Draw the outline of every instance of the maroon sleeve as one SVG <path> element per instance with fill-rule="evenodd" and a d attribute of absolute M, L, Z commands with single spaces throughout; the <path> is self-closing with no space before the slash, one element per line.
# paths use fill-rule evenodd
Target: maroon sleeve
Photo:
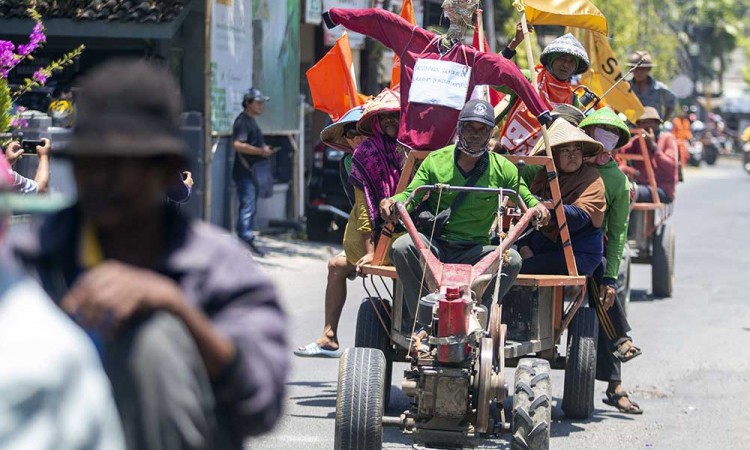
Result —
<path fill-rule="evenodd" d="M 679 152 L 676 139 L 672 134 L 664 134 L 659 138 L 658 145 L 659 150 L 653 157 L 655 168 L 660 167 L 662 168 L 663 173 L 667 173 L 666 167 L 667 168 L 671 169 L 670 172 L 674 172 L 674 180 L 677 181 L 678 177 L 678 164 L 677 164 Z"/>
<path fill-rule="evenodd" d="M 532 113 L 537 117 L 543 113 L 549 111 L 548 107 L 518 67 L 512 62 L 496 54 L 481 52 L 472 49 L 475 53 L 475 60 L 473 66 L 475 83 L 479 85 L 502 85 L 507 86 L 517 94 L 523 101 Z"/>
<path fill-rule="evenodd" d="M 434 35 L 427 31 L 410 23 L 398 15 L 388 11 L 378 8 L 351 9 L 337 8 L 331 8 L 328 13 L 335 24 L 341 25 L 350 30 L 373 38 L 394 51 L 397 55 L 401 55 L 409 45 L 416 43 L 426 45 Z"/>

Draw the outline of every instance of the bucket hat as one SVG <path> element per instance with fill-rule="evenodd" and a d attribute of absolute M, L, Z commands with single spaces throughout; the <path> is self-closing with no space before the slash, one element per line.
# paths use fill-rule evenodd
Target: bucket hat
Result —
<path fill-rule="evenodd" d="M 320 132 L 320 139 L 325 145 L 343 151 L 350 152 L 354 151 L 349 146 L 344 136 L 344 129 L 347 124 L 352 124 L 356 125 L 359 120 L 362 116 L 366 106 L 358 106 L 347 111 L 337 122 L 335 122 L 329 125 Z"/>
<path fill-rule="evenodd" d="M 82 83 L 77 103 L 77 120 L 70 145 L 61 155 L 71 158 L 82 157 L 129 157 L 146 158 L 160 156 L 170 156 L 184 159 L 184 143 L 180 128 L 180 118 L 182 103 L 178 85 L 172 76 L 166 70 L 141 60 L 116 60 L 101 66 L 90 74 Z"/>
<path fill-rule="evenodd" d="M 578 127 L 582 129 L 589 126 L 604 125 L 616 128 L 620 137 L 616 146 L 618 148 L 628 143 L 632 134 L 625 123 L 612 109 L 605 107 L 594 112 L 582 121 Z"/>
<path fill-rule="evenodd" d="M 566 54 L 571 55 L 577 58 L 579 62 L 574 74 L 577 75 L 584 73 L 589 69 L 590 63 L 589 58 L 583 46 L 570 32 L 554 40 L 541 52 L 540 61 L 545 67 L 549 65 L 556 54 Z"/>
<path fill-rule="evenodd" d="M 657 120 L 661 123 L 664 123 L 658 111 L 654 107 L 646 106 L 642 115 L 638 119 L 638 121 L 647 120 Z"/>
<path fill-rule="evenodd" d="M 10 165 L 4 156 L 0 155 L 0 216 L 12 214 L 23 214 L 46 213 L 53 212 L 64 208 L 68 206 L 72 203 L 70 199 L 59 194 L 42 195 L 36 194 L 24 194 L 13 191 L 13 179 L 10 173 L 11 169 Z"/>
<path fill-rule="evenodd" d="M 645 61 L 639 66 L 646 68 L 654 67 L 657 65 L 652 62 L 651 54 L 647 51 L 643 50 L 638 50 L 640 51 L 636 51 L 630 55 L 627 65 L 631 67 L 636 66 L 641 59 Z"/>
<path fill-rule="evenodd" d="M 372 135 L 372 118 L 379 114 L 393 112 L 400 112 L 400 95 L 399 91 L 386 88 L 366 105 L 362 116 L 357 124 L 358 130 L 361 134 Z"/>
<path fill-rule="evenodd" d="M 554 147 L 569 143 L 581 143 L 583 150 L 583 157 L 588 158 L 602 153 L 603 149 L 603 145 L 589 136 L 580 129 L 571 124 L 565 120 L 558 119 L 554 121 L 548 132 L 550 144 L 554 151 Z M 533 156 L 545 155 L 544 140 L 540 138 L 530 154 Z"/>

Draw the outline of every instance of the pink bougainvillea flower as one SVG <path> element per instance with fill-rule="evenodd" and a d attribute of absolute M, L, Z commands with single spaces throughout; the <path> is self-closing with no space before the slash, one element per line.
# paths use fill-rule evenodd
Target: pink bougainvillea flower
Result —
<path fill-rule="evenodd" d="M 41 84 L 43 84 L 47 82 L 48 76 L 44 71 L 43 69 L 38 69 L 33 75 L 32 79 L 37 82 Z"/>

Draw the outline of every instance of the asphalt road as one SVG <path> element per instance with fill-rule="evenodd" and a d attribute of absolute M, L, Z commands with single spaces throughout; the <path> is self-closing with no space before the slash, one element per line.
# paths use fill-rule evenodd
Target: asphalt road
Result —
<path fill-rule="evenodd" d="M 635 343 L 643 349 L 643 355 L 623 366 L 625 386 L 646 412 L 641 416 L 627 416 L 600 403 L 606 384 L 597 382 L 596 410 L 589 420 L 567 420 L 560 409 L 563 383 L 563 371 L 553 371 L 554 406 L 551 444 L 553 449 L 750 449 L 750 323 L 750 201 L 750 177 L 736 160 L 720 160 L 717 166 L 686 170 L 686 181 L 679 186 L 673 221 L 677 237 L 676 274 L 674 296 L 658 300 L 651 295 L 650 266 L 634 266 L 632 281 L 634 290 L 630 313 Z M 272 432 L 248 443 L 250 449 L 332 449 L 333 440 L 338 360 L 306 359 L 291 356 L 293 370 L 288 385 L 285 417 Z M 326 259 L 336 248 L 315 244 L 264 239 L 263 243 L 273 252 L 263 262 L 280 287 L 290 319 L 290 345 L 299 346 L 312 341 L 320 331 L 323 321 L 323 295 L 326 277 Z M 349 301 L 344 311 L 340 332 L 344 346 L 352 345 L 357 307 L 365 295 L 360 282 L 350 282 Z M 408 407 L 408 399 L 399 391 L 401 365 L 395 365 L 391 404 L 387 412 L 395 415 Z M 396 429 L 385 429 L 384 448 L 411 448 L 409 442 Z M 499 442 L 489 448 L 509 448 L 507 442 Z M 512 384 L 512 369 L 507 382 Z"/>

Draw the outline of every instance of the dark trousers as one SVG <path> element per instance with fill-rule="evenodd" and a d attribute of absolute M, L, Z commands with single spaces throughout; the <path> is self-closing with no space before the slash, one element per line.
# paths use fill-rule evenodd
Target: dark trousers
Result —
<path fill-rule="evenodd" d="M 426 283 L 422 283 L 424 278 L 417 249 L 409 235 L 405 234 L 395 240 L 390 251 L 390 258 L 396 269 L 403 287 L 404 302 L 407 306 L 409 314 L 413 319 L 419 298 L 427 294 Z M 475 264 L 485 256 L 495 250 L 496 246 L 486 245 L 470 242 L 455 242 L 436 239 L 430 246 L 427 236 L 419 234 L 422 241 L 442 262 L 456 264 Z M 509 250 L 508 257 L 508 262 L 504 263 L 503 274 L 499 288 L 499 296 L 502 297 L 513 285 L 521 267 L 521 257 L 515 250 Z M 490 305 L 494 289 L 494 281 L 486 288 L 481 302 L 486 306 Z"/>
<path fill-rule="evenodd" d="M 597 356 L 597 379 L 603 381 L 621 381 L 621 364 L 611 352 L 618 346 L 629 339 L 628 333 L 631 329 L 626 317 L 624 309 L 617 297 L 612 307 L 605 311 L 599 300 L 600 286 L 604 273 L 606 260 L 595 269 L 592 277 L 588 279 L 588 290 L 589 305 L 596 310 L 600 325 L 599 330 Z"/>
<path fill-rule="evenodd" d="M 248 174 L 249 175 L 237 176 L 234 179 L 237 189 L 237 195 L 239 204 L 239 208 L 236 227 L 237 236 L 244 241 L 251 241 L 255 238 L 253 229 L 254 227 L 258 201 L 258 189 L 252 176 Z"/>
<path fill-rule="evenodd" d="M 111 382 L 115 399 L 122 422 L 128 450 L 184 450 L 241 449 L 241 442 L 230 443 L 229 430 L 221 430 L 221 422 L 216 411 L 214 395 L 206 369 L 193 339 L 186 327 L 180 320 L 165 312 L 157 312 L 147 318 L 136 320 L 113 340 L 106 343 L 104 349 L 104 367 Z"/>
<path fill-rule="evenodd" d="M 646 185 L 638 185 L 636 191 L 636 203 L 649 203 L 653 202 L 653 198 L 650 186 Z M 662 188 L 657 187 L 657 192 L 659 199 L 661 203 L 671 203 L 671 200 L 667 196 L 665 192 Z"/>

